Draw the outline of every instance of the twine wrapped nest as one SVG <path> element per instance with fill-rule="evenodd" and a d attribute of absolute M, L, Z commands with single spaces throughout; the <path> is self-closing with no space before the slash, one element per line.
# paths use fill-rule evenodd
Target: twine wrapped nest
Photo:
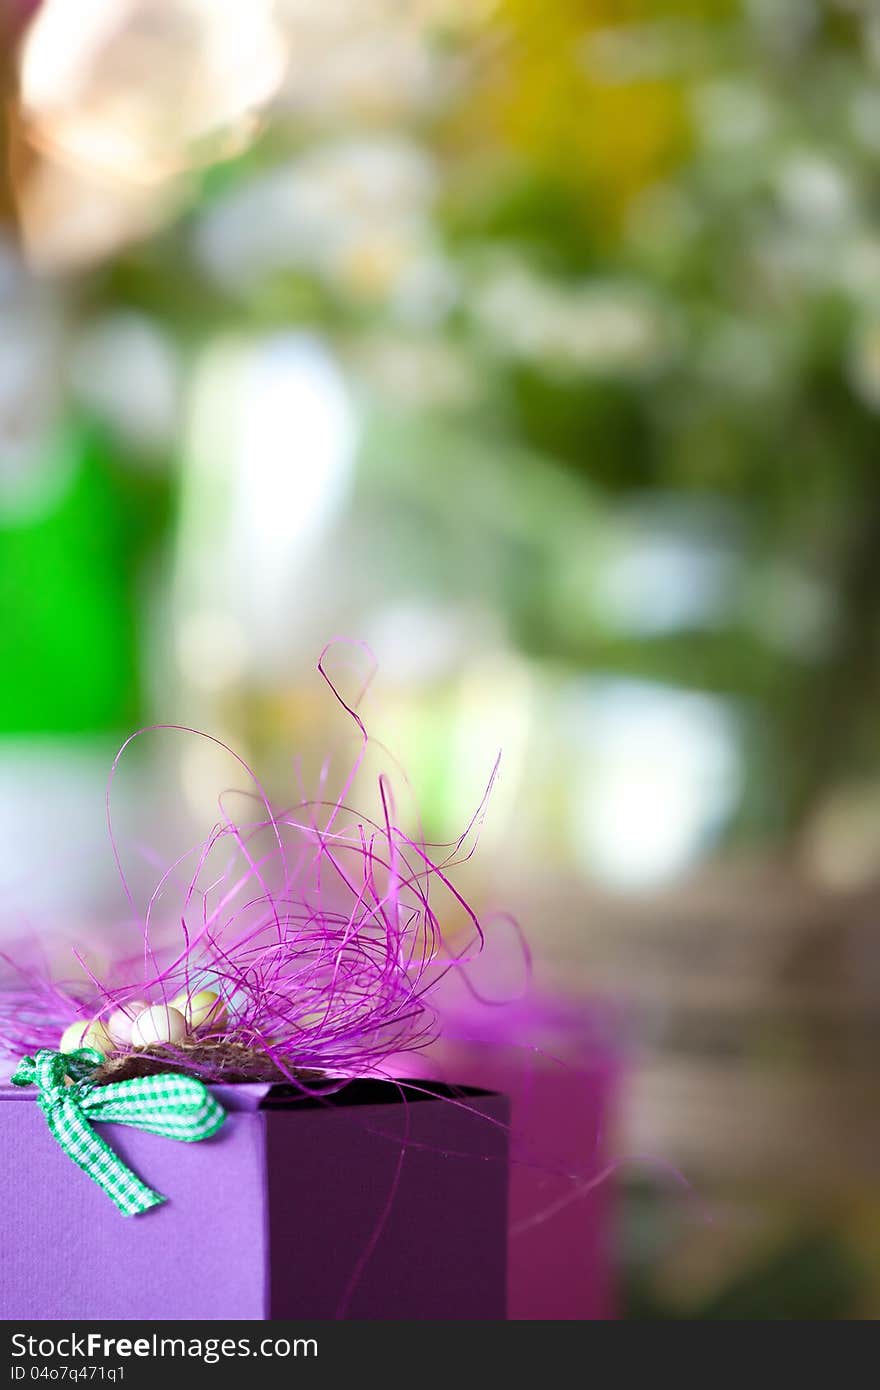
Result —
<path fill-rule="evenodd" d="M 220 1041 L 211 1043 L 197 1042 L 136 1048 L 126 1053 L 108 1057 L 94 1075 L 94 1083 L 100 1085 L 173 1071 L 194 1075 L 203 1081 L 221 1084 L 248 1083 L 288 1083 L 292 1077 L 306 1081 L 321 1080 L 322 1072 L 298 1068 L 285 1059 L 286 1070 L 282 1071 L 276 1063 L 266 1052 L 234 1042 Z"/>

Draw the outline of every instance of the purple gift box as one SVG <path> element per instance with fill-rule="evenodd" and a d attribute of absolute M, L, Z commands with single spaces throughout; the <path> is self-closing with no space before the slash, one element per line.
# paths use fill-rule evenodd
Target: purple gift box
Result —
<path fill-rule="evenodd" d="M 140 1177 L 169 1201 L 139 1216 L 126 1218 L 55 1143 L 32 1091 L 0 1085 L 0 1168 L 4 1176 L 0 1206 L 0 1319 L 82 1320 L 290 1319 L 493 1320 L 505 1318 L 509 1114 L 505 1098 L 492 1092 L 434 1087 L 402 1091 L 390 1083 L 357 1081 L 328 1099 L 304 1098 L 287 1087 L 256 1085 L 212 1087 L 229 1116 L 216 1137 L 190 1145 L 117 1124 L 96 1124 L 96 1130 Z"/>

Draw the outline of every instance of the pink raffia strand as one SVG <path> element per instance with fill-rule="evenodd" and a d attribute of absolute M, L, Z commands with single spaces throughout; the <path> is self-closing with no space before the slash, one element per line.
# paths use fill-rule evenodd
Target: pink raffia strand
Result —
<path fill-rule="evenodd" d="M 276 813 L 253 771 L 225 744 L 197 730 L 159 724 L 130 736 L 115 759 L 108 782 L 107 815 L 111 846 L 129 908 L 140 924 L 141 946 L 136 954 L 118 957 L 100 979 L 79 951 L 74 952 L 83 978 L 75 987 L 53 984 L 46 973 L 6 964 L 18 977 L 0 996 L 0 1057 L 56 1046 L 61 1032 L 74 1019 L 104 1018 L 131 999 L 166 1004 L 179 994 L 207 988 L 220 994 L 229 1017 L 221 1031 L 200 1030 L 199 1041 L 224 1040 L 265 1052 L 291 1080 L 302 1070 L 338 1077 L 379 1075 L 387 1058 L 426 1047 L 438 1034 L 431 994 L 449 971 L 463 972 L 483 946 L 483 931 L 477 914 L 452 883 L 455 866 L 472 855 L 498 763 L 481 804 L 461 839 L 451 846 L 432 846 L 398 826 L 390 781 L 380 775 L 376 819 L 359 813 L 349 800 L 371 741 L 357 708 L 373 675 L 373 661 L 362 644 L 333 642 L 322 651 L 317 670 L 356 729 L 360 746 L 336 800 L 324 796 L 328 764 L 320 776 L 319 795 Z M 187 851 L 163 873 L 142 913 L 136 908 L 112 826 L 111 790 L 120 759 L 135 738 L 162 730 L 208 740 L 229 754 L 249 780 L 253 818 L 235 820 L 219 799 L 219 819 L 206 840 Z M 356 696 L 345 699 L 326 671 L 329 650 L 350 646 L 367 654 L 371 669 Z M 443 933 L 441 917 L 456 922 L 454 949 Z"/>

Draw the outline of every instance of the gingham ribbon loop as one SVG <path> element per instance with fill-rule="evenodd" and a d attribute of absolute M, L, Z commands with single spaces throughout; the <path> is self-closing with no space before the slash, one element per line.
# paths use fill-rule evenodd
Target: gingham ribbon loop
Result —
<path fill-rule="evenodd" d="M 65 1099 L 69 1092 L 67 1077 L 76 1082 L 85 1080 L 104 1059 L 101 1053 L 90 1047 L 84 1047 L 69 1053 L 41 1050 L 35 1059 L 28 1056 L 22 1058 L 12 1079 L 13 1084 L 24 1086 L 36 1083 L 40 1092 L 39 1102 L 44 1111 Z"/>
<path fill-rule="evenodd" d="M 170 1072 L 94 1087 L 89 1078 L 104 1059 L 95 1049 L 84 1047 L 68 1054 L 42 1049 L 35 1058 L 23 1057 L 11 1079 L 18 1086 L 38 1085 L 39 1103 L 53 1136 L 71 1159 L 106 1192 L 124 1215 L 136 1215 L 167 1200 L 144 1184 L 91 1127 L 91 1122 L 101 1121 L 121 1123 L 184 1142 L 196 1142 L 212 1136 L 222 1125 L 226 1114 L 201 1081 L 192 1077 Z"/>

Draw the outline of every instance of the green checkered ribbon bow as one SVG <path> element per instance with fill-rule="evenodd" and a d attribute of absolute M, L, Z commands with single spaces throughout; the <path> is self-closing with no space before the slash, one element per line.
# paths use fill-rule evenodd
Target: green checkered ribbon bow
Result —
<path fill-rule="evenodd" d="M 68 1053 L 41 1049 L 34 1058 L 24 1056 L 11 1079 L 16 1086 L 38 1085 L 39 1101 L 50 1130 L 67 1155 L 103 1189 L 124 1215 L 136 1215 L 167 1200 L 144 1184 L 91 1127 L 92 1121 L 117 1122 L 189 1143 L 210 1137 L 221 1127 L 226 1114 L 201 1081 L 192 1077 L 175 1073 L 157 1074 L 96 1087 L 89 1078 L 103 1060 L 101 1053 L 87 1046 Z"/>

